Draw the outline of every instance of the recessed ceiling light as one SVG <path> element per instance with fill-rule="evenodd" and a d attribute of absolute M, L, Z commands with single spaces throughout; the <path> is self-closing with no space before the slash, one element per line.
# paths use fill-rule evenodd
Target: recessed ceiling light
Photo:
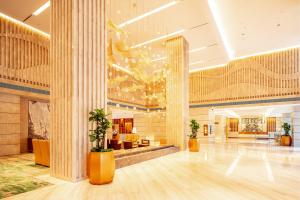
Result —
<path fill-rule="evenodd" d="M 189 64 L 189 66 L 191 66 L 203 63 L 205 62 L 202 60 L 199 61 L 197 61 Z"/>
<path fill-rule="evenodd" d="M 168 38 L 169 37 L 176 35 L 177 35 L 184 32 L 185 30 L 186 29 L 183 29 L 176 31 L 172 33 L 168 34 L 152 39 L 145 42 L 140 43 L 132 46 L 131 48 L 136 48 L 141 46 L 146 45 L 150 43 L 154 43 L 153 42 Z"/>
<path fill-rule="evenodd" d="M 209 47 L 217 45 L 218 44 L 213 44 L 211 45 L 210 45 L 202 47 L 189 50 L 189 53 L 193 53 L 204 50 L 205 49 Z M 152 62 L 160 61 L 165 59 L 168 57 L 159 57 L 161 58 L 153 59 Z"/>
<path fill-rule="evenodd" d="M 196 49 L 189 50 L 189 53 L 193 53 L 196 52 L 201 51 L 207 48 L 207 46 L 203 46 L 205 47 L 196 48 Z"/>
<path fill-rule="evenodd" d="M 112 64 L 113 67 L 122 71 L 129 74 L 132 74 L 132 72 L 124 67 L 121 66 L 117 64 Z"/>
<path fill-rule="evenodd" d="M 45 10 L 50 6 L 50 1 L 47 2 L 35 11 L 33 14 L 35 16 L 39 15 L 41 13 Z"/>
<path fill-rule="evenodd" d="M 180 1 L 177 0 L 175 1 L 173 1 L 166 4 L 155 9 L 145 13 L 141 15 L 124 22 L 120 24 L 119 23 L 119 27 L 121 27 L 121 28 L 133 23 L 142 19 L 149 16 L 161 11 L 175 5 Z"/>

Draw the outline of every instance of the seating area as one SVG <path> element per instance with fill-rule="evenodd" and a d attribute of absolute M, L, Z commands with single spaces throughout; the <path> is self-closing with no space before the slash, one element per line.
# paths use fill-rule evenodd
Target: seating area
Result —
<path fill-rule="evenodd" d="M 114 136 L 113 137 L 113 138 L 107 140 L 107 144 L 108 148 L 111 148 L 115 150 L 125 149 L 129 149 L 141 147 L 145 147 L 150 146 L 150 140 L 146 139 L 143 139 L 139 140 L 140 136 L 137 134 L 118 134 Z"/>

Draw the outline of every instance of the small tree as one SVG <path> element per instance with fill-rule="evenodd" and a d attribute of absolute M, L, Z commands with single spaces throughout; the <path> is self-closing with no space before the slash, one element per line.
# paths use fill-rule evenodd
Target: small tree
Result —
<path fill-rule="evenodd" d="M 110 128 L 111 123 L 109 121 L 106 117 L 109 115 L 106 115 L 104 110 L 102 109 L 95 109 L 95 110 L 90 112 L 89 115 L 89 121 L 95 123 L 95 129 L 90 130 L 90 135 L 89 133 L 90 141 L 91 143 L 96 142 L 96 147 L 93 147 L 93 144 L 91 151 L 94 152 L 99 152 L 112 151 L 109 149 L 105 149 L 105 137 L 107 129 Z"/>
<path fill-rule="evenodd" d="M 286 123 L 283 123 L 282 128 L 284 129 L 286 137 L 287 136 L 289 135 L 289 130 L 290 132 L 291 128 L 290 124 Z"/>
<path fill-rule="evenodd" d="M 190 129 L 191 127 L 192 134 L 189 135 L 190 139 L 195 139 L 197 138 L 197 134 L 198 130 L 200 127 L 199 123 L 195 120 L 193 119 L 192 118 L 190 125 Z"/>

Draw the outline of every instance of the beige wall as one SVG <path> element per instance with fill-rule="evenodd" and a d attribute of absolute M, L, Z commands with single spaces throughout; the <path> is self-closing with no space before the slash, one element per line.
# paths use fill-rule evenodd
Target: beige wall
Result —
<path fill-rule="evenodd" d="M 148 112 L 150 113 L 144 112 L 140 112 L 142 113 L 134 113 L 134 126 L 137 130 L 137 134 L 139 134 L 141 138 L 148 138 L 152 140 L 158 141 L 161 139 L 166 137 L 166 123 L 165 112 Z"/>
<path fill-rule="evenodd" d="M 1 93 L 0 94 L 0 156 L 7 155 L 19 154 L 20 152 L 20 97 L 18 96 Z"/>

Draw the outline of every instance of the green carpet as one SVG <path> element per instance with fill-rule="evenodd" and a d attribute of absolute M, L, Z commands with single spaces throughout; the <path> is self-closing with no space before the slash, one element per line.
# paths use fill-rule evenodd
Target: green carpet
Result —
<path fill-rule="evenodd" d="M 8 157 L 1 157 L 0 160 L 0 199 L 4 198 L 21 193 L 22 193 L 46 186 L 51 185 L 50 183 L 41 180 L 35 177 L 49 173 L 49 169 L 50 168 L 38 165 L 35 165 L 32 159 L 32 155 L 30 154 L 24 155 Z"/>

